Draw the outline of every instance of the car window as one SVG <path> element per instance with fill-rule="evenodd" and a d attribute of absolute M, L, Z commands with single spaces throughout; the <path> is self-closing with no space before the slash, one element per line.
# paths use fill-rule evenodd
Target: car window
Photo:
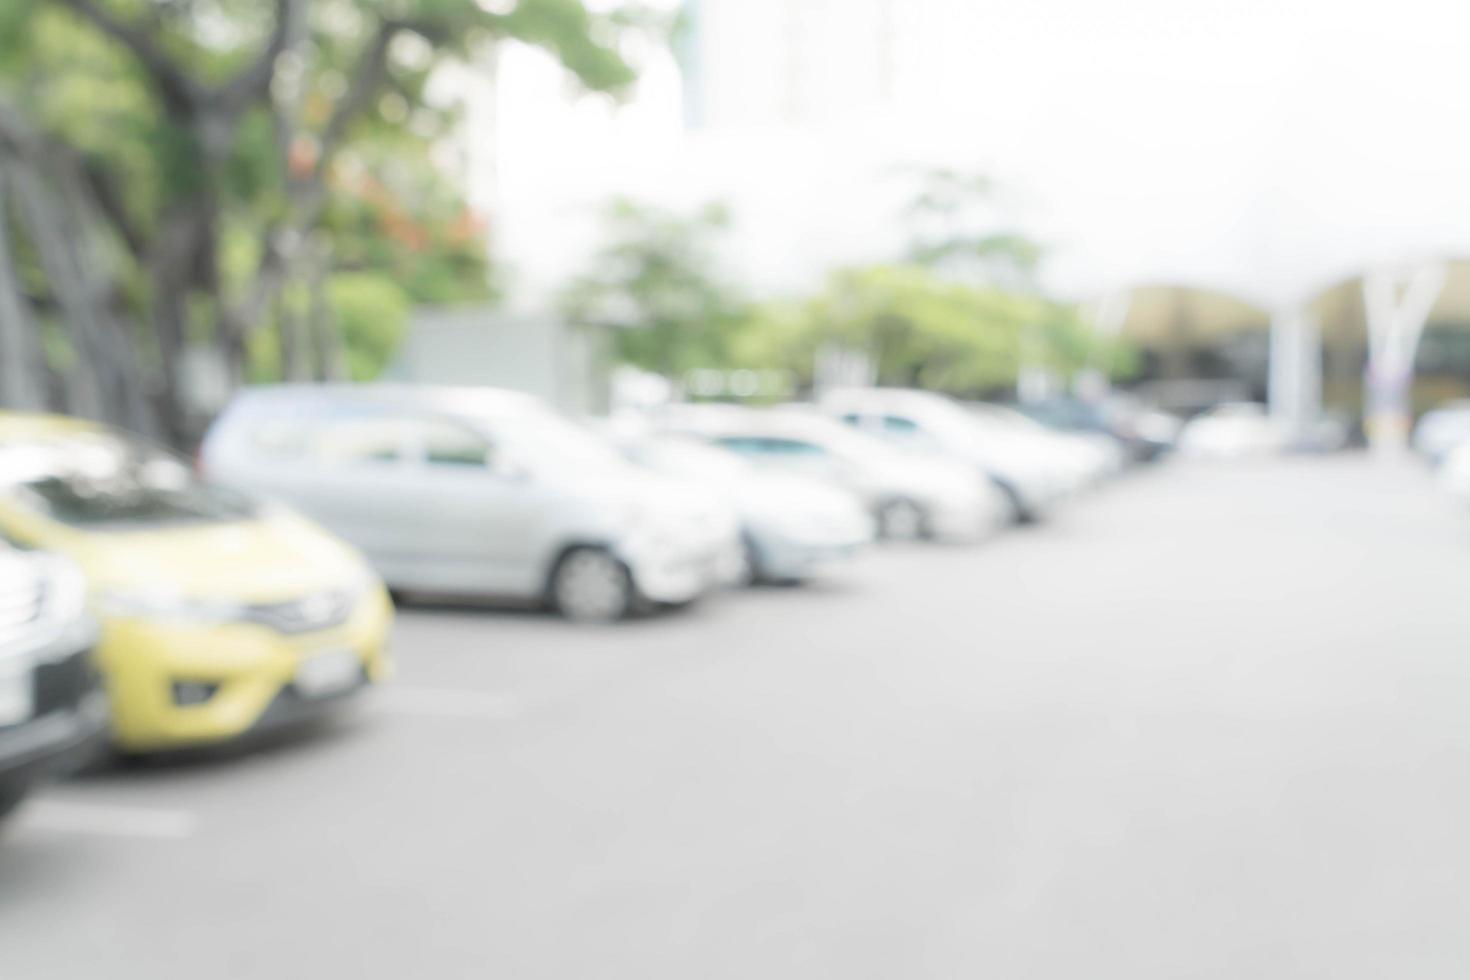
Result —
<path fill-rule="evenodd" d="M 717 444 L 731 451 L 745 455 L 760 455 L 765 453 L 765 440 L 753 437 L 727 436 L 714 440 Z"/>
<path fill-rule="evenodd" d="M 76 527 L 126 529 L 187 523 L 244 520 L 255 515 L 255 505 L 243 495 L 199 481 L 184 460 L 143 440 L 107 429 L 36 440 L 11 442 L 0 447 L 0 492 L 10 491 L 24 505 L 59 522 Z"/>
<path fill-rule="evenodd" d="M 305 455 L 309 446 L 312 433 L 312 425 L 300 419 L 290 418 L 269 418 L 261 420 L 249 428 L 246 439 L 251 449 L 262 455 L 277 458 L 299 458 Z"/>
<path fill-rule="evenodd" d="M 914 435 L 920 432 L 919 425 L 909 418 L 891 415 L 885 415 L 882 420 L 882 427 L 885 433 L 896 435 Z"/>
<path fill-rule="evenodd" d="M 337 465 L 379 465 L 390 464 L 401 460 L 408 426 L 404 420 L 384 415 L 365 415 L 330 418 L 315 422 L 309 444 L 309 454 L 315 461 Z"/>
<path fill-rule="evenodd" d="M 421 422 L 418 426 L 423 447 L 423 460 L 427 465 L 439 467 L 489 468 L 493 460 L 492 446 L 484 436 L 465 426 L 451 421 L 435 419 Z"/>
<path fill-rule="evenodd" d="M 785 457 L 819 457 L 827 455 L 826 450 L 821 446 L 801 440 L 785 438 L 772 438 L 766 440 L 769 453 Z"/>
<path fill-rule="evenodd" d="M 827 454 L 822 447 L 800 440 L 778 437 L 727 436 L 719 438 L 717 442 L 726 448 L 742 454 L 785 458 L 798 457 L 819 457 Z"/>

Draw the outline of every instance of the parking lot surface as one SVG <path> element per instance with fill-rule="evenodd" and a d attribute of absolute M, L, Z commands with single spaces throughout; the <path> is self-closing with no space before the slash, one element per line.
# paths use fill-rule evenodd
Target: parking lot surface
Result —
<path fill-rule="evenodd" d="M 576 627 L 538 613 L 438 607 L 403 610 L 395 635 L 398 677 L 350 716 L 311 737 L 232 758 L 108 770 L 47 791 L 19 817 L 0 848 L 0 979 L 240 978 L 1030 978 L 1463 978 L 1470 967 L 1470 784 L 1469 521 L 1418 472 L 1353 457 L 1166 467 L 1129 476 L 1040 525 L 976 547 L 886 547 L 810 586 L 726 594 L 689 609 L 611 628 Z"/>

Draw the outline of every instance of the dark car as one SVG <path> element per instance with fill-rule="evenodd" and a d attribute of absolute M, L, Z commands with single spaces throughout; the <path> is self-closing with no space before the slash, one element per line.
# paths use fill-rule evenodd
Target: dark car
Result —
<path fill-rule="evenodd" d="M 1062 396 L 1016 406 L 1039 422 L 1063 431 L 1106 434 L 1119 442 L 1133 462 L 1152 461 L 1172 449 L 1179 432 L 1179 420 L 1163 412 L 1148 409 L 1125 397 L 1114 397 L 1098 403 Z"/>
<path fill-rule="evenodd" d="M 97 626 L 87 611 L 85 581 L 72 562 L 53 554 L 22 549 L 0 537 L 0 819 L 12 812 L 37 783 L 63 774 L 87 762 L 106 743 L 107 701 L 91 659 L 97 636 Z"/>

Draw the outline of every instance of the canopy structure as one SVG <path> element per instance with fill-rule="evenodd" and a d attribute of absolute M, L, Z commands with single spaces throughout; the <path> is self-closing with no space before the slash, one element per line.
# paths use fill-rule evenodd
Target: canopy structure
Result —
<path fill-rule="evenodd" d="M 591 231 L 569 228 L 568 216 L 615 192 L 680 206 L 720 197 L 731 204 L 737 219 L 729 252 L 734 275 L 766 295 L 807 289 L 841 265 L 894 260 L 903 253 L 898 172 L 936 164 L 996 178 L 998 220 L 1048 245 L 1045 281 L 1059 296 L 1092 297 L 1138 291 L 1142 312 L 1151 284 L 1185 284 L 1238 300 L 1283 326 L 1272 349 L 1303 370 L 1313 362 L 1313 303 L 1319 295 L 1361 275 L 1372 281 L 1382 342 L 1368 347 L 1400 362 L 1431 280 L 1421 275 L 1413 304 L 1398 306 L 1408 287 L 1397 276 L 1448 256 L 1470 255 L 1470 131 L 1456 123 L 1463 113 L 1463 39 L 1470 34 L 1470 6 L 1434 0 L 1399 0 L 1391 6 L 1335 0 L 1030 0 L 1024 4 L 953 0 L 684 0 L 687 17 L 678 63 L 653 64 L 631 105 L 603 116 L 583 108 L 561 114 L 519 98 L 523 80 L 547 94 L 559 91 L 555 72 L 507 58 L 497 141 L 502 226 L 525 282 L 554 283 L 571 271 Z M 1294 372 L 1277 370 L 1277 392 Z M 1208 327 L 1214 311 L 1191 313 Z"/>

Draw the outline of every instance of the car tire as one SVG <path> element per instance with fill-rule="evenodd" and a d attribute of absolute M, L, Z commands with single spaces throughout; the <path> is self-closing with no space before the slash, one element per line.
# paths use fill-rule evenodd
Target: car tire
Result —
<path fill-rule="evenodd" d="M 18 808 L 28 795 L 30 788 L 29 783 L 0 783 L 0 822 L 2 822 Z"/>
<path fill-rule="evenodd" d="M 1008 524 L 1017 525 L 1024 525 L 1036 523 L 1036 516 L 1027 506 L 1018 489 L 1007 480 L 993 478 L 994 485 L 999 488 L 1006 498 L 1009 506 Z"/>
<path fill-rule="evenodd" d="M 741 548 L 741 563 L 735 582 L 738 586 L 747 588 L 761 585 L 767 581 L 758 549 L 749 537 L 743 537 Z"/>
<path fill-rule="evenodd" d="M 879 510 L 877 517 L 879 536 L 885 540 L 898 541 L 916 541 L 928 536 L 928 520 L 923 508 L 913 501 L 905 498 L 899 498 L 885 503 Z"/>
<path fill-rule="evenodd" d="M 574 622 L 598 623 L 615 621 L 626 617 L 633 609 L 636 597 L 631 577 L 626 567 L 606 549 L 594 547 L 578 547 L 566 553 L 557 564 L 551 576 L 549 594 L 552 605 L 562 616 Z"/>

